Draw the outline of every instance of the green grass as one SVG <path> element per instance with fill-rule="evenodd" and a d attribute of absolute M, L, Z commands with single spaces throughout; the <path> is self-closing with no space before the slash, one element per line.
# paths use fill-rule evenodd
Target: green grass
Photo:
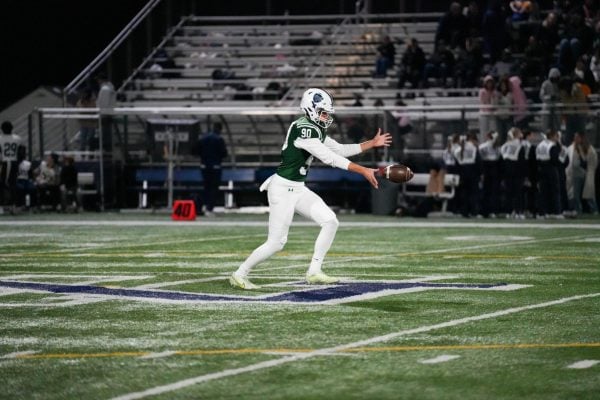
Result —
<path fill-rule="evenodd" d="M 574 228 L 571 221 L 538 227 L 503 228 L 487 221 L 481 228 L 460 224 L 452 227 L 350 226 L 357 222 L 396 223 L 406 220 L 362 216 L 340 216 L 341 226 L 323 269 L 330 274 L 356 280 L 405 280 L 437 275 L 442 282 L 530 284 L 516 291 L 462 290 L 435 290 L 391 295 L 336 305 L 210 303 L 192 304 L 169 304 L 127 299 L 100 298 L 86 304 L 61 305 L 68 300 L 61 294 L 15 291 L 0 287 L 0 399 L 106 399 L 209 374 L 256 365 L 266 361 L 298 356 L 283 364 L 206 381 L 150 397 L 162 399 L 267 399 L 376 399 L 595 399 L 600 391 L 600 364 L 586 369 L 567 369 L 568 365 L 584 360 L 600 360 L 600 295 L 443 327 L 422 328 L 470 317 L 577 296 L 600 293 L 600 227 L 595 219 L 583 221 L 589 228 Z M 0 278 L 22 281 L 132 288 L 143 285 L 164 285 L 159 290 L 232 295 L 261 296 L 289 289 L 269 285 L 254 294 L 229 288 L 226 278 L 266 236 L 265 216 L 222 216 L 215 221 L 241 222 L 224 226 L 203 220 L 196 224 L 134 226 L 98 225 L 94 221 L 164 222 L 169 217 L 157 215 L 85 214 L 74 217 L 83 225 L 9 225 L 9 221 L 60 221 L 62 217 L 49 215 L 0 219 Z M 319 229 L 302 224 L 293 226 L 285 250 L 252 271 L 253 282 L 265 285 L 302 281 Z M 301 359 L 298 355 L 404 331 L 394 338 Z M 443 355 L 454 355 L 460 358 L 432 365 L 419 362 Z M 177 352 L 163 358 L 144 359 L 139 356 L 166 351 Z M 37 352 L 14 358 L 1 358 L 11 352 Z"/>

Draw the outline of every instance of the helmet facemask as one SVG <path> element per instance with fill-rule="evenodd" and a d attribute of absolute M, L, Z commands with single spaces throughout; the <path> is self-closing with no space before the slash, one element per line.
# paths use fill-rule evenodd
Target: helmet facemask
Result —
<path fill-rule="evenodd" d="M 334 120 L 333 117 L 330 113 L 323 109 L 319 108 L 320 109 L 316 109 L 317 117 L 317 121 L 313 121 L 320 126 L 326 129 L 332 124 Z"/>

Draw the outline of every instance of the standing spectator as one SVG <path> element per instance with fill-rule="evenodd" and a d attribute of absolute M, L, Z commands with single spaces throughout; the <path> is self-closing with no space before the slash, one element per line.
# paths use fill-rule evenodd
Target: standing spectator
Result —
<path fill-rule="evenodd" d="M 587 112 L 586 99 L 578 83 L 574 82 L 570 77 L 565 77 L 560 80 L 559 84 L 561 100 L 565 105 L 564 111 L 566 123 L 565 137 L 563 138 L 563 144 L 569 146 L 573 140 L 574 132 L 585 132 L 585 117 L 581 114 Z"/>
<path fill-rule="evenodd" d="M 16 182 L 16 190 L 17 194 L 16 205 L 19 207 L 24 207 L 28 208 L 31 206 L 35 196 L 35 187 L 33 183 L 33 172 L 31 168 L 32 164 L 26 157 L 27 155 L 27 150 L 25 146 L 21 145 L 18 148 L 18 170 Z"/>
<path fill-rule="evenodd" d="M 590 145 L 585 136 L 581 132 L 577 132 L 574 137 L 574 142 L 569 146 L 568 151 L 569 164 L 566 169 L 567 189 L 568 197 L 571 204 L 571 208 L 578 214 L 582 214 L 582 198 L 586 200 L 590 213 L 598 213 L 597 204 L 595 198 L 595 173 L 597 166 L 597 154 L 594 148 Z"/>
<path fill-rule="evenodd" d="M 538 167 L 540 206 L 539 212 L 542 217 L 547 217 L 552 216 L 559 219 L 563 217 L 561 213 L 561 202 L 560 191 L 559 174 L 558 170 L 560 166 L 559 156 L 560 152 L 560 146 L 558 132 L 554 130 L 550 130 L 544 139 L 540 142 L 536 148 L 536 158 Z"/>
<path fill-rule="evenodd" d="M 386 62 L 386 69 L 393 67 L 395 64 L 396 50 L 394 44 L 389 36 L 385 36 L 382 43 L 378 46 L 377 50 L 381 53 Z"/>
<path fill-rule="evenodd" d="M 462 11 L 467 21 L 468 30 L 467 31 L 467 37 L 473 38 L 477 38 L 481 37 L 481 28 L 482 18 L 481 12 L 479 6 L 476 1 L 470 1 L 468 6 Z"/>
<path fill-rule="evenodd" d="M 506 188 L 507 201 L 509 208 L 511 217 L 517 219 L 525 219 L 523 203 L 524 198 L 523 193 L 524 175 L 526 168 L 525 153 L 527 149 L 521 144 L 522 134 L 519 128 L 512 128 L 508 133 L 508 141 L 502 145 L 500 152 L 504 161 L 504 173 Z"/>
<path fill-rule="evenodd" d="M 202 164 L 202 171 L 204 186 L 204 194 L 205 212 L 207 216 L 212 216 L 216 198 L 222 175 L 221 166 L 222 161 L 228 154 L 224 139 L 221 136 L 222 124 L 217 122 L 213 124 L 212 130 L 203 135 L 199 142 L 199 153 Z"/>
<path fill-rule="evenodd" d="M 404 88 L 405 82 L 409 82 L 411 84 L 411 88 L 417 88 L 420 84 L 422 80 L 425 64 L 425 54 L 415 38 L 411 38 L 408 43 L 405 51 L 402 57 L 401 64 L 398 70 L 398 78 L 399 76 L 398 88 Z"/>
<path fill-rule="evenodd" d="M 543 47 L 535 36 L 531 35 L 528 40 L 528 43 L 524 50 L 524 56 L 520 68 L 523 79 L 527 82 L 531 82 L 536 86 L 540 84 L 539 78 L 542 74 L 544 66 L 548 64 L 548 55 L 547 50 Z"/>
<path fill-rule="evenodd" d="M 113 85 L 104 74 L 100 74 L 97 79 L 99 86 L 99 90 L 96 102 L 97 106 L 100 110 L 101 118 L 101 124 L 103 147 L 101 150 L 108 151 L 112 151 L 112 140 L 113 118 L 110 114 L 104 114 L 113 110 L 116 104 L 116 93 Z"/>
<path fill-rule="evenodd" d="M 538 177 L 536 157 L 536 146 L 532 144 L 532 139 L 534 135 L 533 131 L 528 130 L 523 132 L 523 137 L 522 144 L 525 149 L 526 169 L 524 185 L 525 195 L 525 208 L 529 216 L 534 216 L 537 214 L 538 206 L 537 199 L 538 181 Z"/>
<path fill-rule="evenodd" d="M 513 104 L 514 104 L 513 113 L 513 121 L 514 125 L 522 129 L 526 126 L 528 122 L 527 107 L 527 100 L 526 95 L 521 86 L 521 79 L 517 76 L 511 76 L 509 79 L 510 90 L 512 94 Z"/>
<path fill-rule="evenodd" d="M 458 56 L 457 57 L 455 71 L 455 87 L 472 87 L 476 86 L 484 63 L 483 55 L 480 40 L 475 38 L 467 38 L 465 49 L 459 49 L 457 52 Z"/>
<path fill-rule="evenodd" d="M 461 202 L 462 214 L 465 217 L 478 216 L 479 192 L 480 164 L 480 159 L 478 151 L 476 135 L 470 134 L 461 139 L 460 146 L 455 149 L 454 155 L 459 166 Z"/>
<path fill-rule="evenodd" d="M 498 108 L 496 112 L 496 124 L 500 139 L 501 142 L 506 141 L 507 133 L 512 126 L 513 96 L 510 87 L 510 83 L 507 77 L 505 76 L 500 79 L 498 86 Z"/>
<path fill-rule="evenodd" d="M 482 24 L 482 34 L 484 42 L 484 51 L 490 55 L 490 59 L 492 63 L 496 61 L 500 55 L 502 50 L 506 47 L 507 39 L 507 35 L 505 27 L 505 19 L 503 14 L 500 0 L 490 0 L 487 8 L 484 14 Z"/>
<path fill-rule="evenodd" d="M 18 162 L 18 148 L 21 142 L 21 138 L 17 135 L 13 133 L 13 126 L 11 122 L 6 121 L 1 124 L 2 133 L 0 136 L 0 206 L 4 205 L 9 206 L 14 205 L 16 189 L 16 181 Z"/>
<path fill-rule="evenodd" d="M 438 47 L 441 40 L 448 45 L 452 49 L 459 47 L 464 47 L 465 40 L 468 32 L 468 21 L 462 13 L 461 7 L 459 1 L 451 3 L 449 11 L 444 14 L 439 23 L 435 37 L 435 43 Z"/>
<path fill-rule="evenodd" d="M 80 119 L 80 124 L 79 147 L 80 151 L 96 150 L 98 144 L 93 142 L 98 139 L 96 137 L 97 119 Z M 76 104 L 78 108 L 96 108 L 96 102 L 92 90 L 88 88 L 83 91 L 81 97 Z"/>
<path fill-rule="evenodd" d="M 482 139 L 489 131 L 496 131 L 496 122 L 493 115 L 494 109 L 493 107 L 498 103 L 498 94 L 495 88 L 495 84 L 494 79 L 491 75 L 487 75 L 483 81 L 483 87 L 479 90 L 480 114 L 479 118 L 480 136 Z"/>
<path fill-rule="evenodd" d="M 78 185 L 77 176 L 77 170 L 74 164 L 74 159 L 67 156 L 63 158 L 63 165 L 60 171 L 60 186 L 61 208 L 63 212 L 68 210 L 68 202 L 70 201 L 75 204 L 75 211 L 80 203 L 77 197 L 77 189 Z"/>
<path fill-rule="evenodd" d="M 487 140 L 482 143 L 479 147 L 479 153 L 481 158 L 483 186 L 483 208 L 482 213 L 484 217 L 495 218 L 499 212 L 500 196 L 501 176 L 500 144 L 497 132 L 489 132 L 487 135 Z"/>
<path fill-rule="evenodd" d="M 539 96 L 543 104 L 542 113 L 542 128 L 544 131 L 551 130 L 558 130 L 560 127 L 560 114 L 556 108 L 555 104 L 560 100 L 559 80 L 561 75 L 558 68 L 553 68 L 549 70 L 548 79 L 543 82 L 539 92 Z"/>

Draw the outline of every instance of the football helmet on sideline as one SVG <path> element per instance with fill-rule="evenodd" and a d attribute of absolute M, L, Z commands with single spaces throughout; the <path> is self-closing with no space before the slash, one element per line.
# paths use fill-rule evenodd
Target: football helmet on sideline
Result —
<path fill-rule="evenodd" d="M 333 100 L 331 96 L 327 91 L 317 88 L 308 88 L 303 94 L 300 106 L 308 118 L 316 124 L 326 129 L 332 124 L 333 120 L 332 115 L 335 111 L 333 107 Z"/>

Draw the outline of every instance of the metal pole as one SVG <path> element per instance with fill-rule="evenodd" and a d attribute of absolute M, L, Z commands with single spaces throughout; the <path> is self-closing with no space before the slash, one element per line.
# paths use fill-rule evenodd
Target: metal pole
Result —
<path fill-rule="evenodd" d="M 28 114 L 28 160 L 32 162 L 33 154 L 32 156 L 33 148 L 33 113 Z"/>
<path fill-rule="evenodd" d="M 100 210 L 104 211 L 104 163 L 103 138 L 104 134 L 103 129 L 102 113 L 99 109 L 98 120 L 99 118 L 99 168 L 100 186 L 99 191 L 100 189 Z"/>
<path fill-rule="evenodd" d="M 44 156 L 44 152 L 43 123 L 43 113 L 42 111 L 38 111 L 38 124 L 39 144 L 39 150 L 40 160 L 43 160 Z"/>
<path fill-rule="evenodd" d="M 172 209 L 173 203 L 173 132 L 171 128 L 167 128 L 168 142 L 168 172 L 167 176 L 168 194 L 168 209 Z"/>

